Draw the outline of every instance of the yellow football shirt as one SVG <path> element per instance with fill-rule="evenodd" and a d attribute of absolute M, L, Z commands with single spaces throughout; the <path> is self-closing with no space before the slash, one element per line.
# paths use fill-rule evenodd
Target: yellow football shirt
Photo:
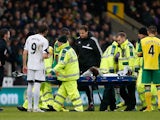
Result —
<path fill-rule="evenodd" d="M 160 46 L 160 39 L 156 37 L 153 37 L 150 36 L 146 37 L 142 39 L 141 38 L 140 46 L 138 52 L 142 52 L 143 53 L 144 61 L 144 69 L 152 70 L 156 70 L 159 69 L 159 62 Z"/>

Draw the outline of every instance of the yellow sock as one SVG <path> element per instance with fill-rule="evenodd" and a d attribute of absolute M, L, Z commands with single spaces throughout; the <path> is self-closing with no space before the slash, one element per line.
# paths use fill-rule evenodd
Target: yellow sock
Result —
<path fill-rule="evenodd" d="M 150 91 L 146 91 L 148 92 L 145 92 L 145 98 L 147 106 L 147 109 L 152 109 L 151 104 L 151 98 L 152 96 Z"/>
<path fill-rule="evenodd" d="M 160 108 L 160 90 L 157 91 L 158 101 L 158 108 Z"/>

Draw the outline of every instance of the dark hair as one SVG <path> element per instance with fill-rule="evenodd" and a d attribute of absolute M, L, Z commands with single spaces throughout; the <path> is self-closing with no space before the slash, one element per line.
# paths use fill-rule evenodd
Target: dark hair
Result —
<path fill-rule="evenodd" d="M 155 34 L 157 31 L 157 27 L 152 25 L 153 26 L 149 26 L 147 30 L 149 33 Z"/>
<path fill-rule="evenodd" d="M 83 25 L 78 29 L 81 30 L 85 30 L 87 33 L 88 29 L 88 26 L 87 25 Z"/>
<path fill-rule="evenodd" d="M 42 24 L 38 26 L 38 31 L 39 33 L 43 33 L 47 31 L 48 31 L 49 28 L 47 24 L 46 23 L 42 23 Z"/>
<path fill-rule="evenodd" d="M 147 33 L 147 29 L 144 27 L 143 27 L 139 29 L 138 32 L 139 34 L 148 35 Z"/>
<path fill-rule="evenodd" d="M 5 28 L 4 28 L 0 30 L 0 38 L 3 38 L 6 33 L 7 35 L 7 33 L 9 30 Z"/>
<path fill-rule="evenodd" d="M 28 38 L 30 36 L 35 34 L 35 32 L 31 31 L 27 33 L 26 38 Z"/>
<path fill-rule="evenodd" d="M 61 35 L 68 35 L 66 36 L 70 35 L 70 31 L 67 27 L 63 27 L 61 30 Z"/>

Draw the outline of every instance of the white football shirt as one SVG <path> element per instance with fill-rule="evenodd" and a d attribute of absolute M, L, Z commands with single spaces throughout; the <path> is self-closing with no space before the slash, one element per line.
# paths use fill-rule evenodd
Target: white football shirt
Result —
<path fill-rule="evenodd" d="M 44 64 L 43 53 L 46 53 L 46 49 L 47 50 L 49 46 L 49 42 L 48 41 L 45 37 L 40 34 L 34 34 L 36 35 L 32 35 L 28 37 L 25 44 L 24 49 L 28 51 L 28 60 L 27 65 L 28 69 L 35 70 L 44 70 L 45 68 Z"/>

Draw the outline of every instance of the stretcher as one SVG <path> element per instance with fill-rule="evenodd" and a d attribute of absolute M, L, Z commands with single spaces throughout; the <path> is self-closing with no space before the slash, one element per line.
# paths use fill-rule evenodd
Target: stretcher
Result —
<path fill-rule="evenodd" d="M 78 79 L 78 83 L 81 83 L 85 85 L 94 84 L 100 85 L 111 84 L 124 84 L 132 82 L 135 82 L 137 78 L 134 76 L 101 76 L 93 77 L 95 76 L 91 77 L 87 76 L 88 77 L 81 77 Z M 56 77 L 52 77 L 48 78 L 48 77 L 46 78 L 48 82 L 49 81 L 54 84 L 57 84 L 58 82 Z"/>
<path fill-rule="evenodd" d="M 98 94 L 101 101 L 102 101 L 102 98 L 99 92 L 98 85 L 114 84 L 117 85 L 118 83 L 118 85 L 122 84 L 123 85 L 131 83 L 136 81 L 137 78 L 134 76 L 123 76 L 116 74 L 109 74 L 101 76 L 94 77 L 96 76 L 82 76 L 77 80 L 78 84 L 85 85 L 94 85 L 98 86 L 94 88 L 96 88 L 97 91 L 98 89 Z M 58 81 L 56 76 L 54 76 L 50 77 L 46 76 L 46 80 L 52 83 L 53 84 L 59 85 L 60 83 L 60 81 Z M 13 78 L 14 77 L 17 77 L 26 76 L 26 74 L 20 73 L 15 71 L 15 72 L 12 73 Z"/>
<path fill-rule="evenodd" d="M 112 84 L 124 84 L 132 82 L 134 82 L 138 79 L 134 76 L 126 76 L 126 75 L 124 76 L 116 74 L 105 74 L 102 76 L 96 76 L 98 77 L 92 76 L 82 76 L 78 79 L 78 83 L 81 84 L 88 85 L 95 84 L 99 85 Z M 59 84 L 59 81 L 58 81 L 56 76 L 54 76 L 50 77 L 46 76 L 46 80 L 54 84 Z M 15 77 L 26 76 L 26 74 L 21 73 L 17 72 L 13 72 L 12 74 L 14 78 Z"/>

